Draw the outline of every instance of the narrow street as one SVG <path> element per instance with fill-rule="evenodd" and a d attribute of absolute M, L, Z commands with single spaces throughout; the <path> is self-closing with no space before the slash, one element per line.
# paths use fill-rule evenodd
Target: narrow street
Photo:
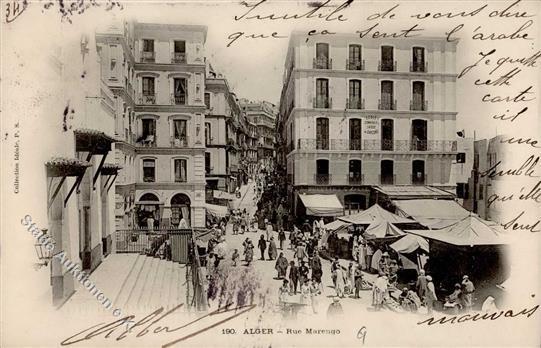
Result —
<path fill-rule="evenodd" d="M 228 249 L 226 262 L 231 263 L 231 256 L 235 248 L 238 249 L 241 262 L 239 262 L 238 267 L 246 267 L 244 262 L 242 242 L 248 238 L 251 239 L 255 247 L 254 252 L 254 261 L 250 267 L 254 267 L 262 280 L 262 292 L 266 293 L 270 296 L 270 300 L 277 308 L 279 295 L 279 289 L 282 284 L 282 280 L 277 279 L 277 272 L 275 268 L 275 260 L 268 260 L 268 247 L 265 253 L 265 260 L 260 260 L 260 252 L 257 247 L 257 243 L 261 235 L 265 235 L 265 231 L 259 230 L 242 234 L 233 235 L 232 226 L 230 223 L 227 227 L 225 236 Z M 332 303 L 333 298 L 336 294 L 331 276 L 331 263 L 321 257 L 323 273 L 322 282 L 323 294 L 318 296 L 317 314 L 314 314 L 309 303 L 305 310 L 301 310 L 299 315 L 325 317 L 328 306 Z M 367 307 L 371 306 L 371 290 L 363 290 L 360 295 L 360 299 L 355 299 L 346 295 L 346 297 L 340 300 L 346 316 L 350 313 L 358 315 L 359 311 L 365 311 Z M 241 197 L 234 202 L 234 207 L 241 210 L 246 209 L 250 216 L 253 216 L 257 210 L 257 202 L 255 198 L 254 188 L 255 184 L 252 180 L 249 183 L 241 188 Z M 294 251 L 290 248 L 289 235 L 289 231 L 286 231 L 286 240 L 284 241 L 283 250 L 280 249 L 277 230 L 273 234 L 278 250 L 278 256 L 282 251 L 288 262 L 293 260 Z M 300 294 L 289 297 L 291 302 L 300 302 Z M 347 267 L 347 264 L 342 264 L 343 267 Z"/>

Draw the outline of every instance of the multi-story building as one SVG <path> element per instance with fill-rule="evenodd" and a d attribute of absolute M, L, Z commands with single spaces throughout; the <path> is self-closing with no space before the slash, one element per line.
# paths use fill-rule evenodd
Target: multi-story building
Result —
<path fill-rule="evenodd" d="M 451 181 L 456 183 L 456 191 L 451 191 L 456 193 L 457 202 L 463 206 L 467 210 L 472 211 L 473 209 L 471 197 L 472 193 L 470 190 L 470 185 L 469 181 L 472 175 L 474 160 L 474 138 L 465 138 L 459 137 L 457 141 L 457 152 L 456 159 L 452 161 Z"/>
<path fill-rule="evenodd" d="M 205 83 L 205 68 L 204 47 L 207 30 L 205 26 L 135 23 L 133 28 L 135 117 L 133 126 L 135 130 L 135 175 L 136 223 L 144 226 L 147 218 L 151 216 L 164 225 L 177 225 L 183 216 L 191 226 L 198 227 L 205 225 L 205 105 L 204 101 Z"/>
<path fill-rule="evenodd" d="M 307 39 L 303 33 L 292 33 L 286 58 L 284 79 L 280 105 L 281 136 L 285 151 L 290 203 L 296 208 L 296 193 L 336 193 L 343 206 L 354 205 L 361 208 L 368 206 L 373 186 L 400 185 L 429 185 L 449 188 L 454 186 L 450 175 L 452 162 L 456 156 L 455 61 L 456 45 L 441 38 L 366 40 L 354 35 L 334 35 L 330 38 Z"/>
<path fill-rule="evenodd" d="M 241 102 L 241 106 L 249 121 L 257 126 L 258 141 L 257 145 L 258 149 L 258 163 L 264 167 L 270 168 L 274 165 L 275 137 L 276 115 L 277 113 L 275 105 L 267 101 L 253 102 L 243 99 Z"/>
<path fill-rule="evenodd" d="M 19 88 L 31 90 L 39 102 L 35 104 L 35 114 L 17 116 L 20 135 L 15 134 L 21 155 L 16 164 L 25 170 L 21 172 L 21 190 L 12 198 L 13 206 L 24 208 L 28 215 L 18 217 L 25 228 L 43 230 L 54 244 L 54 249 L 49 253 L 29 233 L 21 234 L 22 240 L 14 234 L 9 242 L 19 245 L 28 245 L 28 248 L 9 248 L 4 251 L 6 257 L 38 263 L 43 266 L 24 287 L 41 290 L 47 284 L 47 294 L 36 292 L 36 297 L 51 298 L 54 306 L 61 306 L 76 290 L 74 275 L 66 268 L 69 264 L 89 272 L 93 271 L 113 249 L 112 236 L 114 229 L 114 178 L 118 169 L 114 163 L 114 120 L 118 102 L 107 86 L 100 72 L 99 50 L 93 37 L 86 35 L 76 37 L 69 35 L 63 40 L 57 41 L 50 54 L 31 61 L 19 60 L 25 64 L 25 71 L 32 75 L 31 86 L 23 79 Z M 7 96 L 13 106 L 28 104 L 28 95 L 20 94 L 20 89 L 9 89 Z M 16 279 L 17 275 L 7 271 L 8 279 Z M 29 57 L 44 53 L 37 48 L 35 55 L 28 51 Z M 46 259 L 61 253 L 63 260 L 59 258 Z M 50 34 L 61 36 L 61 31 Z M 8 255 L 12 252 L 18 255 Z"/>
<path fill-rule="evenodd" d="M 136 224 L 135 207 L 136 181 L 137 164 L 136 159 L 136 149 L 135 145 L 137 132 L 135 114 L 136 93 L 135 86 L 135 51 L 134 22 L 119 22 L 112 25 L 96 33 L 96 40 L 100 54 L 101 64 L 101 76 L 118 101 L 115 120 L 115 162 L 120 168 L 115 184 L 116 197 L 115 202 L 116 228 L 131 228 Z"/>

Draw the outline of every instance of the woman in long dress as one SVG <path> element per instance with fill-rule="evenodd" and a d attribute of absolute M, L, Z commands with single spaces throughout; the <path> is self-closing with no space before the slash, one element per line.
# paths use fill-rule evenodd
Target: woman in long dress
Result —
<path fill-rule="evenodd" d="M 277 270 L 279 279 L 283 279 L 286 275 L 287 269 L 289 264 L 286 258 L 284 257 L 283 253 L 280 253 L 275 265 L 275 269 Z"/>
<path fill-rule="evenodd" d="M 380 274 L 379 276 L 374 283 L 372 291 L 373 305 L 374 306 L 376 310 L 380 310 L 383 306 L 384 301 L 388 286 L 388 281 L 387 276 Z"/>
<path fill-rule="evenodd" d="M 343 298 L 344 296 L 344 290 L 345 284 L 344 275 L 342 270 L 340 266 L 335 270 L 336 278 L 335 288 L 337 296 Z"/>
<path fill-rule="evenodd" d="M 273 237 L 271 237 L 270 240 L 269 244 L 268 251 L 269 260 L 275 260 L 277 256 L 277 247 Z"/>

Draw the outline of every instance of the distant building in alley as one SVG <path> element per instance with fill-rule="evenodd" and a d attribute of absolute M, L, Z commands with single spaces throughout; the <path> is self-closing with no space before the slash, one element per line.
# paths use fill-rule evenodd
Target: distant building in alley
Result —
<path fill-rule="evenodd" d="M 348 34 L 306 39 L 302 33 L 292 33 L 288 49 L 280 105 L 279 125 L 282 154 L 277 155 L 286 163 L 290 206 L 298 212 L 302 210 L 302 196 L 313 194 L 335 194 L 345 209 L 363 209 L 376 201 L 403 197 L 414 198 L 440 198 L 453 199 L 456 186 L 451 175 L 451 166 L 457 155 L 456 113 L 455 96 L 456 70 L 455 61 L 456 43 L 449 43 L 443 38 L 366 40 Z"/>
<path fill-rule="evenodd" d="M 241 106 L 249 121 L 257 126 L 258 141 L 257 142 L 257 158 L 260 166 L 271 168 L 274 166 L 275 149 L 275 135 L 276 123 L 277 107 L 273 104 L 266 101 L 256 102 L 252 102 L 246 99 L 241 99 Z"/>

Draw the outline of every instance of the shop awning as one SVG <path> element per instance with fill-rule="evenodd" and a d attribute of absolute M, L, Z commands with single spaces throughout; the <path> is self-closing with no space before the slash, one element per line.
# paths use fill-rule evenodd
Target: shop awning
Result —
<path fill-rule="evenodd" d="M 84 174 L 87 168 L 91 166 L 91 163 L 74 158 L 56 157 L 45 163 L 47 171 L 47 176 L 52 177 L 78 176 Z"/>
<path fill-rule="evenodd" d="M 430 186 L 412 185 L 381 185 L 379 186 L 375 186 L 374 189 L 381 193 L 385 195 L 390 199 L 429 199 L 433 198 L 444 199 L 453 199 L 454 195 L 441 189 L 434 187 Z"/>
<path fill-rule="evenodd" d="M 217 190 L 213 190 L 213 197 L 216 198 L 221 199 L 234 200 L 235 198 L 236 197 L 232 194 L 224 191 Z"/>
<path fill-rule="evenodd" d="M 335 221 L 329 223 L 325 225 L 324 226 L 325 229 L 330 231 L 334 231 L 342 228 L 346 228 L 351 224 L 344 221 L 339 220 L 335 220 Z"/>
<path fill-rule="evenodd" d="M 107 153 L 111 150 L 111 144 L 115 142 L 115 139 L 105 134 L 104 132 L 92 129 L 78 129 L 74 130 L 76 149 L 77 152 L 90 152 L 96 154 L 103 155 Z"/>
<path fill-rule="evenodd" d="M 207 203 L 206 202 L 205 206 L 207 213 L 208 213 L 217 217 L 226 217 L 228 214 L 228 208 L 225 206 L 216 205 Z"/>
<path fill-rule="evenodd" d="M 419 249 L 420 249 L 428 253 L 429 251 L 429 244 L 427 240 L 422 237 L 416 235 L 410 234 L 406 234 L 405 236 L 390 245 L 390 247 L 399 253 L 411 253 Z"/>
<path fill-rule="evenodd" d="M 391 223 L 414 223 L 414 221 L 405 217 L 401 217 L 386 210 L 377 204 L 374 204 L 369 208 L 360 213 L 351 215 L 338 217 L 340 220 L 351 223 L 356 224 L 370 224 L 376 221 L 381 221 L 379 220 L 387 221 Z"/>
<path fill-rule="evenodd" d="M 335 216 L 344 214 L 344 209 L 342 205 L 335 194 L 330 195 L 316 194 L 308 195 L 310 194 L 299 194 L 299 197 L 303 203 L 306 208 L 306 214 L 314 216 Z"/>
<path fill-rule="evenodd" d="M 394 200 L 393 202 L 397 208 L 397 214 L 404 217 L 412 218 L 421 224 L 433 229 L 439 229 L 447 227 L 461 220 L 470 215 L 470 212 L 463 208 L 459 204 L 452 200 L 420 199 L 416 199 L 412 200 Z"/>
<path fill-rule="evenodd" d="M 407 232 L 430 239 L 436 240 L 450 244 L 460 246 L 496 245 L 505 244 L 509 242 L 508 238 L 501 230 L 497 224 L 484 220 L 474 215 L 467 217 L 452 225 L 442 229 L 436 230 L 408 230 Z"/>

